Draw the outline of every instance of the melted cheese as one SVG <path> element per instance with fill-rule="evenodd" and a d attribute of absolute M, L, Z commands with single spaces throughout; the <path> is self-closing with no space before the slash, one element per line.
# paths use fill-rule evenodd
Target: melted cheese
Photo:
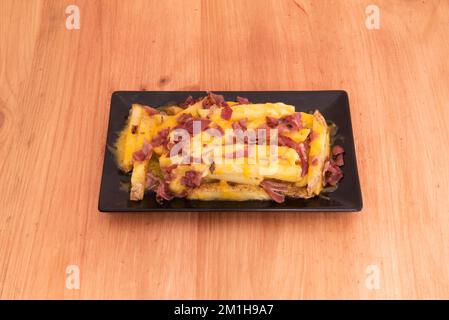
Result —
<path fill-rule="evenodd" d="M 204 178 L 205 185 L 190 191 L 189 197 L 193 199 L 209 200 L 214 199 L 232 200 L 263 199 L 268 195 L 258 186 L 263 179 L 275 179 L 294 183 L 296 187 L 307 187 L 308 196 L 321 193 L 322 187 L 322 172 L 325 160 L 329 155 L 329 132 L 324 119 L 318 111 L 313 115 L 301 112 L 302 129 L 298 131 L 293 130 L 283 133 L 297 143 L 304 142 L 312 131 L 314 138 L 310 143 L 309 160 L 309 172 L 305 177 L 301 177 L 301 167 L 298 153 L 294 149 L 283 146 L 277 147 L 277 157 L 271 159 L 269 149 L 262 146 L 254 147 L 253 152 L 254 158 L 223 159 L 223 155 L 244 149 L 245 145 L 237 143 L 230 148 L 226 144 L 226 137 L 215 137 L 206 132 L 193 136 L 190 141 L 189 155 L 198 158 L 202 157 L 207 163 L 180 164 L 172 172 L 173 179 L 169 183 L 170 190 L 178 195 L 188 190 L 180 181 L 187 171 L 199 171 Z M 117 139 L 117 159 L 121 168 L 125 171 L 133 170 L 131 181 L 133 188 L 131 197 L 141 198 L 148 162 L 137 162 L 133 164 L 132 154 L 141 148 L 145 141 L 151 141 L 162 129 L 178 126 L 178 118 L 183 114 L 190 114 L 194 117 L 207 118 L 211 120 L 210 127 L 220 126 L 224 130 L 231 129 L 233 122 L 246 119 L 248 131 L 265 126 L 266 117 L 281 118 L 295 113 L 294 106 L 279 103 L 252 104 L 242 105 L 233 102 L 227 102 L 233 110 L 230 121 L 221 117 L 221 108 L 213 106 L 209 109 L 202 109 L 202 100 L 184 109 L 174 106 L 167 110 L 170 114 L 158 114 L 149 116 L 142 106 L 134 104 L 131 109 L 128 123 Z M 162 146 L 154 148 L 154 153 L 159 156 L 159 166 L 163 168 L 175 164 L 179 164 L 180 157 L 169 158 Z M 214 172 L 210 173 L 210 165 L 214 161 Z M 242 190 L 249 191 L 252 195 L 242 194 Z M 173 136 L 171 131 L 169 138 L 173 143 Z M 239 185 L 228 185 L 228 181 Z M 210 183 L 216 179 L 219 183 Z M 232 130 L 226 133 L 232 135 Z M 197 152 L 202 149 L 203 154 Z M 207 152 L 209 158 L 204 157 Z"/>
<path fill-rule="evenodd" d="M 323 188 L 323 169 L 326 158 L 329 158 L 330 153 L 329 146 L 329 133 L 327 125 L 324 119 L 320 113 L 317 110 L 314 114 L 314 119 L 312 128 L 313 138 L 310 143 L 309 160 L 309 168 L 307 178 L 307 190 L 310 195 L 318 195 Z"/>

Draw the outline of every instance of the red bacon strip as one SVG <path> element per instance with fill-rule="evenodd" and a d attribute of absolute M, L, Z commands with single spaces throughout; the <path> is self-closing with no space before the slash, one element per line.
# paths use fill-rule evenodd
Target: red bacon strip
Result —
<path fill-rule="evenodd" d="M 221 118 L 225 120 L 230 120 L 232 116 L 233 111 L 231 107 L 227 106 L 224 106 L 221 111 Z"/>
<path fill-rule="evenodd" d="M 242 119 L 238 121 L 237 121 L 232 124 L 232 128 L 235 130 L 240 130 L 244 131 L 247 130 L 247 119 Z"/>
<path fill-rule="evenodd" d="M 200 118 L 193 118 L 191 115 L 187 116 L 187 115 L 179 119 L 181 116 L 178 119 L 178 121 L 179 125 L 173 128 L 176 129 L 184 129 L 191 135 L 193 134 L 194 124 L 200 122 L 200 130 L 203 131 L 208 127 L 212 120 Z"/>
<path fill-rule="evenodd" d="M 202 178 L 201 172 L 195 171 L 191 170 L 193 171 L 189 171 L 185 172 L 185 174 L 181 179 L 181 183 L 186 186 L 192 188 L 200 186 Z"/>
<path fill-rule="evenodd" d="M 324 179 L 325 183 L 332 186 L 336 186 L 341 179 L 343 178 L 343 174 L 340 168 L 332 161 L 325 163 L 325 168 Z"/>
<path fill-rule="evenodd" d="M 283 135 L 279 135 L 278 138 L 278 142 L 279 146 L 286 146 L 295 149 L 298 154 L 300 158 L 301 164 L 301 177 L 303 177 L 307 174 L 309 165 L 308 166 L 307 151 L 307 147 L 306 142 L 304 143 L 298 143 L 288 137 Z"/>
<path fill-rule="evenodd" d="M 150 172 L 148 172 L 146 176 L 146 185 L 147 189 L 154 191 L 156 194 L 156 202 L 161 203 L 165 200 L 170 200 L 174 198 L 174 196 L 170 191 L 168 185 L 164 180 L 159 177 L 155 176 Z"/>
<path fill-rule="evenodd" d="M 188 96 L 186 100 L 183 102 L 177 105 L 180 107 L 184 109 L 190 106 L 191 105 L 192 105 L 196 102 L 194 98 L 192 96 Z"/>
<path fill-rule="evenodd" d="M 298 130 L 302 129 L 301 115 L 300 112 L 295 112 L 294 114 L 287 116 L 281 119 L 281 123 L 283 123 L 289 126 L 289 128 L 296 130 Z"/>
<path fill-rule="evenodd" d="M 268 127 L 273 128 L 277 127 L 279 123 L 279 120 L 273 117 L 267 116 L 266 119 L 266 125 L 267 123 Z"/>
<path fill-rule="evenodd" d="M 286 192 L 288 188 L 288 184 L 287 183 L 276 180 L 272 180 L 264 179 L 260 184 L 260 185 L 271 198 L 278 203 L 280 203 L 284 202 L 285 198 L 285 192 Z"/>
<path fill-rule="evenodd" d="M 237 95 L 236 100 L 239 104 L 250 104 L 250 101 L 246 98 L 238 96 Z"/>
<path fill-rule="evenodd" d="M 204 109 L 208 109 L 213 105 L 223 106 L 227 106 L 227 104 L 223 96 L 224 95 L 213 94 L 215 93 L 210 92 L 209 91 L 207 96 L 203 101 L 203 107 Z"/>
<path fill-rule="evenodd" d="M 138 161 L 142 161 L 151 159 L 152 155 L 152 151 L 153 147 L 151 143 L 150 143 L 145 140 L 143 145 L 141 149 L 133 153 L 133 160 Z"/>
<path fill-rule="evenodd" d="M 161 146 L 162 145 L 166 145 L 168 141 L 168 135 L 170 130 L 169 128 L 165 128 L 165 129 L 160 130 L 156 136 L 153 139 L 151 143 L 153 147 Z"/>
<path fill-rule="evenodd" d="M 162 203 L 164 199 L 168 201 L 173 199 L 175 197 L 174 196 L 170 191 L 167 183 L 165 182 L 161 182 L 157 187 L 155 192 L 156 194 L 156 200 L 158 203 Z"/>
<path fill-rule="evenodd" d="M 341 154 L 339 154 L 335 157 L 334 162 L 338 167 L 339 165 L 339 167 L 344 165 L 344 160 L 342 152 Z"/>

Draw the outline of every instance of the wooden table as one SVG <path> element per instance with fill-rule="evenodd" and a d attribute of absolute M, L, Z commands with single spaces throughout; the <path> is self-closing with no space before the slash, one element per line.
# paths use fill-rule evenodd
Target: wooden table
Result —
<path fill-rule="evenodd" d="M 0 295 L 2 299 L 17 298 L 198 298 L 203 299 L 276 298 L 289 299 L 316 298 L 449 298 L 449 167 L 446 152 L 449 140 L 449 1 L 374 1 L 380 10 L 380 29 L 367 29 L 365 20 L 371 15 L 368 1 L 268 1 L 264 0 L 182 1 L 102 1 L 72 0 L 80 9 L 80 29 L 66 29 L 67 1 L 0 1 Z M 360 214 L 237 213 L 103 214 L 96 211 L 111 93 L 116 90 L 304 90 L 341 89 L 348 90 L 365 208 Z M 76 275 L 69 265 L 79 266 L 80 289 L 76 289 Z"/>

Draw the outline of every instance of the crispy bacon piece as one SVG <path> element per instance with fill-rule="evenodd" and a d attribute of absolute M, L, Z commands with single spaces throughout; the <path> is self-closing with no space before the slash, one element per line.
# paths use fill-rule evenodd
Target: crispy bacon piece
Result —
<path fill-rule="evenodd" d="M 225 100 L 223 96 L 224 95 L 213 94 L 215 93 L 210 92 L 209 91 L 207 96 L 203 101 L 203 107 L 204 109 L 208 109 L 213 105 L 223 106 L 227 106 L 228 105 Z"/>
<path fill-rule="evenodd" d="M 153 139 L 151 143 L 153 147 L 161 146 L 162 145 L 166 145 L 168 141 L 168 135 L 170 130 L 169 128 L 165 128 L 165 129 L 160 130 L 157 134 Z"/>
<path fill-rule="evenodd" d="M 232 124 L 232 128 L 235 130 L 240 130 L 244 131 L 247 130 L 247 119 L 242 119 L 238 121 L 237 121 Z"/>
<path fill-rule="evenodd" d="M 338 145 L 334 145 L 332 149 L 332 155 L 335 156 L 340 155 L 338 154 L 343 154 L 345 152 L 342 146 Z"/>
<path fill-rule="evenodd" d="M 188 133 L 192 135 L 194 130 L 194 124 L 200 122 L 200 131 L 204 131 L 208 127 L 211 122 L 209 119 L 196 119 L 192 118 L 192 119 L 187 121 L 187 122 L 182 125 L 175 127 L 178 128 L 182 128 L 188 131 Z"/>
<path fill-rule="evenodd" d="M 177 164 L 173 164 L 167 167 L 161 167 L 161 172 L 162 170 L 163 175 L 166 180 L 170 180 L 173 170 L 175 170 L 177 166 Z"/>
<path fill-rule="evenodd" d="M 279 120 L 273 117 L 267 116 L 266 119 L 266 123 L 268 126 L 268 127 L 272 128 L 276 128 L 278 126 L 279 122 Z"/>
<path fill-rule="evenodd" d="M 156 194 L 156 200 L 158 203 L 162 203 L 164 199 L 165 200 L 170 200 L 174 198 L 174 196 L 170 191 L 167 182 L 166 182 L 162 179 L 161 178 L 154 175 L 150 172 L 148 172 L 146 176 L 146 188 L 155 192 Z"/>
<path fill-rule="evenodd" d="M 177 119 L 177 121 L 178 125 L 172 129 L 183 129 L 187 130 L 192 136 L 195 121 L 201 122 L 200 127 L 201 131 L 203 131 L 208 127 L 211 122 L 209 119 L 195 118 L 190 114 L 181 114 Z"/>
<path fill-rule="evenodd" d="M 149 116 L 152 116 L 159 113 L 159 110 L 156 109 L 152 107 L 148 106 L 143 106 L 144 110 L 146 111 Z"/>
<path fill-rule="evenodd" d="M 339 165 L 339 167 L 344 165 L 344 161 L 343 154 L 341 153 L 339 154 L 335 157 L 334 162 L 338 167 Z"/>
<path fill-rule="evenodd" d="M 174 196 L 170 191 L 167 183 L 165 182 L 161 182 L 157 187 L 155 192 L 156 194 L 156 200 L 158 203 L 162 203 L 164 199 L 165 200 L 171 200 L 175 197 Z"/>
<path fill-rule="evenodd" d="M 151 146 L 153 145 L 145 140 L 143 145 L 141 149 L 133 153 L 133 160 L 138 161 L 142 161 L 151 159 L 153 146 Z"/>
<path fill-rule="evenodd" d="M 183 102 L 178 104 L 178 106 L 184 109 L 185 109 L 191 105 L 192 105 L 197 101 L 191 96 L 192 95 L 188 96 L 186 100 Z"/>
<path fill-rule="evenodd" d="M 285 124 L 280 124 L 277 126 L 278 134 L 280 135 L 286 132 L 290 132 L 291 130 L 289 126 Z"/>
<path fill-rule="evenodd" d="M 246 98 L 238 96 L 237 95 L 236 100 L 239 104 L 250 104 L 250 101 Z"/>
<path fill-rule="evenodd" d="M 221 111 L 221 118 L 225 120 L 230 120 L 232 116 L 233 111 L 231 107 L 227 106 L 224 106 Z"/>
<path fill-rule="evenodd" d="M 193 116 L 189 113 L 183 113 L 179 115 L 176 120 L 178 124 L 183 124 L 192 119 L 193 119 Z"/>
<path fill-rule="evenodd" d="M 304 177 L 308 172 L 309 165 L 307 157 L 307 147 L 306 143 L 299 143 L 297 152 L 299 153 L 301 163 L 301 177 Z"/>
<path fill-rule="evenodd" d="M 336 186 L 338 183 L 343 177 L 343 173 L 336 163 L 332 162 L 334 161 L 330 161 L 325 164 L 325 167 L 324 180 L 327 185 Z"/>
<path fill-rule="evenodd" d="M 285 124 L 291 129 L 298 130 L 302 129 L 301 116 L 300 112 L 295 112 L 294 114 L 287 116 L 281 119 L 281 123 Z"/>
<path fill-rule="evenodd" d="M 276 180 L 272 180 L 264 179 L 260 184 L 260 185 L 271 198 L 278 203 L 280 203 L 284 202 L 285 198 L 285 192 L 287 191 L 288 187 L 288 183 L 283 182 Z"/>
<path fill-rule="evenodd" d="M 344 152 L 345 152 L 342 146 L 338 145 L 334 145 L 332 149 L 332 154 L 334 159 L 334 163 L 338 166 L 343 166 L 344 164 Z"/>
<path fill-rule="evenodd" d="M 201 172 L 200 172 L 192 170 L 190 171 L 186 171 L 184 177 L 181 178 L 181 183 L 186 186 L 192 188 L 200 186 L 202 178 L 202 176 Z"/>
<path fill-rule="evenodd" d="M 286 136 L 280 134 L 278 137 L 278 142 L 279 146 L 286 146 L 295 149 L 298 154 L 300 158 L 301 164 L 301 177 L 303 177 L 307 174 L 309 165 L 308 166 L 307 151 L 307 146 L 306 142 L 302 143 L 298 143 Z"/>

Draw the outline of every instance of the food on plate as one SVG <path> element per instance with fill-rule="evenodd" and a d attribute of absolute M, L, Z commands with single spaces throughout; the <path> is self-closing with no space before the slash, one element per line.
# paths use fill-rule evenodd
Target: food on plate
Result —
<path fill-rule="evenodd" d="M 205 201 L 216 200 L 241 201 L 254 200 L 273 200 L 281 204 L 286 197 L 308 199 L 319 195 L 328 187 L 335 188 L 343 176 L 340 166 L 344 165 L 343 148 L 337 145 L 332 146 L 330 129 L 322 114 L 317 109 L 314 113 L 296 112 L 295 107 L 281 102 L 253 103 L 242 97 L 236 97 L 234 101 L 226 101 L 223 96 L 209 92 L 206 96 L 196 99 L 190 96 L 183 102 L 176 105 L 157 108 L 139 104 L 132 104 L 126 125 L 120 133 L 115 146 L 118 166 L 122 171 L 131 175 L 130 200 L 139 201 L 143 199 L 146 192 L 154 192 L 159 202 L 180 198 Z"/>

